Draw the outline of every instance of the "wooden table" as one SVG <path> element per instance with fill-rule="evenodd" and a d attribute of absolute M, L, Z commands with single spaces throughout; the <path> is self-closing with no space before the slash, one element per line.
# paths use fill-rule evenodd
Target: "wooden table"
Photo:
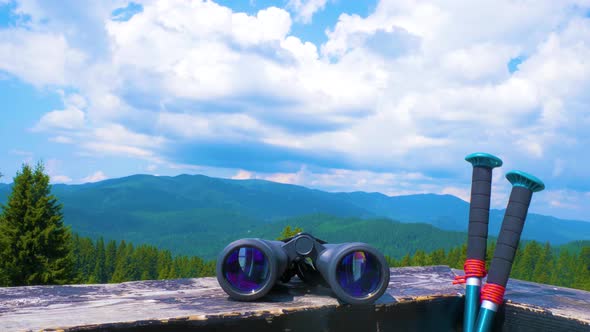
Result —
<path fill-rule="evenodd" d="M 387 292 L 373 305 L 352 306 L 340 303 L 326 287 L 311 288 L 296 280 L 286 285 L 279 285 L 263 300 L 255 302 L 238 302 L 230 300 L 219 286 L 215 278 L 186 279 L 130 282 L 117 284 L 57 286 L 41 286 L 0 288 L 0 331 L 41 330 L 59 330 L 74 331 L 85 330 L 149 331 L 180 330 L 215 331 L 388 331 L 461 331 L 464 286 L 451 284 L 455 275 L 463 272 L 442 266 L 391 268 L 391 280 Z M 590 331 L 590 292 L 514 280 L 507 285 L 506 304 L 497 316 L 495 331 Z"/>

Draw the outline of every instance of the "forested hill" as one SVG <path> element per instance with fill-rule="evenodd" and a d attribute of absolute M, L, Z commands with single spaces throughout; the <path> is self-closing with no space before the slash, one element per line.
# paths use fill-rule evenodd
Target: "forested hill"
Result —
<path fill-rule="evenodd" d="M 264 238 L 271 238 L 287 225 L 296 225 L 306 231 L 311 233 L 315 236 L 330 243 L 337 243 L 357 241 L 365 242 L 373 245 L 380 249 L 384 254 L 396 258 L 400 258 L 406 254 L 412 254 L 419 250 L 430 252 L 437 249 L 449 249 L 465 242 L 467 237 L 466 233 L 453 231 L 445 231 L 424 223 L 402 223 L 383 218 L 375 219 L 345 218 L 319 214 L 292 218 L 287 220 L 270 224 L 251 231 L 255 235 Z"/>
<path fill-rule="evenodd" d="M 73 239 L 74 257 L 74 283 L 92 283 L 121 282 L 125 281 L 213 276 L 215 272 L 215 262 L 211 261 L 207 262 L 198 257 L 174 256 L 168 250 L 160 250 L 154 246 L 144 245 L 136 246 L 131 243 L 110 241 L 106 242 L 101 238 L 95 241 L 74 235 Z M 576 251 L 568 251 L 567 244 L 558 248 L 553 248 L 548 244 L 540 244 L 534 241 L 521 244 L 517 252 L 511 274 L 512 278 L 568 287 L 590 290 L 590 246 L 586 246 Z M 408 266 L 447 265 L 461 270 L 466 257 L 466 244 L 448 250 L 437 249 L 430 252 L 419 250 L 412 254 L 406 254 L 401 258 L 385 257 L 390 266 Z M 488 269 L 495 249 L 495 242 L 490 240 L 487 250 L 486 265 Z M 584 245 L 579 242 L 571 245 Z M 321 224 L 317 224 L 318 228 L 322 228 Z"/>
<path fill-rule="evenodd" d="M 391 197 L 378 193 L 352 192 L 354 193 L 334 193 L 350 203 L 363 208 L 376 215 L 387 217 L 405 222 L 424 222 L 446 230 L 466 231 L 469 212 L 469 204 L 457 197 L 450 195 L 423 194 Z M 523 239 L 560 244 L 578 240 L 590 240 L 590 222 L 577 220 L 568 220 L 528 212 L 526 224 L 522 234 Z M 490 216 L 489 234 L 495 236 L 499 234 L 505 210 L 491 209 Z"/>
<path fill-rule="evenodd" d="M 221 244 L 234 237 L 262 232 L 273 224 L 285 219 L 320 213 L 343 218 L 376 218 L 383 217 L 404 222 L 424 222 L 445 230 L 466 231 L 469 205 L 455 196 L 430 194 L 389 197 L 378 193 L 330 193 L 303 187 L 258 180 L 234 180 L 213 178 L 200 175 L 182 175 L 174 177 L 139 175 L 80 185 L 53 185 L 53 192 L 64 206 L 65 222 L 81 235 L 96 238 L 101 235 L 108 239 L 125 239 L 137 243 L 154 244 L 181 254 L 200 255 L 209 259 Z M 531 213 L 528 217 L 522 238 L 559 244 L 575 240 L 590 240 L 590 222 L 563 220 Z M 504 211 L 492 210 L 490 235 L 498 234 Z M 5 202 L 10 186 L 0 184 L 0 202 Z M 368 229 L 375 226 L 369 223 L 362 226 Z M 399 240 L 412 243 L 411 237 Z M 208 253 L 197 251 L 205 247 Z M 427 243 L 432 239 L 420 238 Z M 431 227 L 433 234 L 439 230 Z M 331 224 L 341 223 L 332 219 Z M 413 242 L 420 246 L 428 244 Z M 392 223 L 394 228 L 402 226 Z M 419 226 L 406 225 L 411 228 Z"/>

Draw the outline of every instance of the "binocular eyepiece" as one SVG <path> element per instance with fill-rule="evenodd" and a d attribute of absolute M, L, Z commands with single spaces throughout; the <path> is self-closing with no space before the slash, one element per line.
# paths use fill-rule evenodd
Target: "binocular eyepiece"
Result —
<path fill-rule="evenodd" d="M 266 295 L 278 281 L 287 282 L 295 275 L 305 282 L 311 284 L 321 284 L 329 286 L 339 299 L 349 304 L 361 304 L 372 303 L 384 293 L 389 283 L 390 275 L 388 265 L 384 257 L 378 250 L 364 243 L 329 244 L 306 233 L 300 233 L 293 237 L 282 241 L 273 241 L 254 238 L 237 240 L 228 245 L 220 254 L 217 263 L 217 279 L 223 290 L 232 298 L 243 301 L 250 301 L 258 299 Z"/>

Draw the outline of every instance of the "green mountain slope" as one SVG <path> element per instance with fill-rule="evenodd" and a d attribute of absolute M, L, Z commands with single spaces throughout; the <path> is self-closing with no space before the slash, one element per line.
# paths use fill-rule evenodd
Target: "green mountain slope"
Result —
<path fill-rule="evenodd" d="M 466 231 L 469 204 L 454 196 L 427 194 L 390 197 L 379 193 L 334 193 L 260 180 L 234 180 L 213 178 L 200 175 L 182 175 L 174 177 L 136 175 L 128 177 L 80 185 L 54 185 L 53 192 L 64 206 L 65 222 L 81 235 L 94 237 L 103 236 L 110 239 L 124 239 L 137 243 L 153 244 L 182 254 L 199 255 L 210 258 L 232 238 L 257 234 L 276 237 L 286 219 L 323 213 L 329 221 L 304 219 L 306 229 L 319 230 L 318 236 L 332 236 L 339 241 L 351 241 L 354 229 L 365 234 L 362 240 L 379 245 L 395 245 L 379 236 L 395 237 L 395 241 L 412 243 L 414 237 L 418 239 L 414 244 L 426 250 L 431 242 L 437 244 L 436 238 L 441 230 Z M 578 240 L 590 240 L 590 222 L 564 220 L 548 216 L 529 214 L 522 238 L 557 244 Z M 423 226 L 397 224 L 380 217 L 405 222 L 423 222 L 439 228 L 422 229 L 432 237 L 422 238 L 402 231 L 402 227 L 417 228 Z M 504 211 L 491 210 L 490 235 L 498 235 Z M 5 202 L 10 189 L 10 185 L 0 184 L 0 203 Z M 386 223 L 395 224 L 397 228 L 385 231 Z M 380 219 L 365 225 L 362 219 Z"/>
<path fill-rule="evenodd" d="M 328 193 L 297 186 L 285 185 L 269 186 L 265 183 L 219 179 L 198 175 L 182 175 L 174 177 L 159 177 L 144 175 L 136 175 L 128 177 L 81 185 L 55 185 L 52 190 L 62 201 L 65 206 L 81 207 L 95 211 L 128 211 L 159 212 L 199 209 L 216 209 L 233 211 L 265 221 L 280 219 L 296 215 L 323 212 L 343 216 L 367 216 L 372 215 L 368 211 L 350 204 Z"/>
<path fill-rule="evenodd" d="M 451 195 L 443 195 L 427 194 L 390 197 L 379 193 L 353 192 L 355 193 L 336 193 L 340 198 L 380 216 L 386 217 L 406 222 L 424 222 L 446 230 L 466 231 L 467 223 L 469 212 L 469 203 Z M 555 217 L 529 213 L 522 235 L 522 239 L 536 240 L 542 242 L 548 241 L 554 244 L 562 244 L 570 241 L 581 240 L 590 240 L 590 222 L 560 219 Z M 505 210 L 491 209 L 490 216 L 489 235 L 498 236 Z"/>
<path fill-rule="evenodd" d="M 430 225 L 421 223 L 402 223 L 383 218 L 373 219 L 347 218 L 336 217 L 322 214 L 318 214 L 292 218 L 271 224 L 253 231 L 251 235 L 270 239 L 275 238 L 286 225 L 298 226 L 317 237 L 330 243 L 353 242 L 365 242 L 375 246 L 388 256 L 399 258 L 408 253 L 412 254 L 419 249 L 428 252 L 441 248 L 448 249 L 462 244 L 467 239 L 467 234 L 462 232 L 444 231 Z"/>
<path fill-rule="evenodd" d="M 567 251 L 571 253 L 576 253 L 576 254 L 580 253 L 583 247 L 590 247 L 590 241 L 586 240 L 582 241 L 573 241 L 562 245 L 556 248 L 558 252 L 562 250 Z"/>

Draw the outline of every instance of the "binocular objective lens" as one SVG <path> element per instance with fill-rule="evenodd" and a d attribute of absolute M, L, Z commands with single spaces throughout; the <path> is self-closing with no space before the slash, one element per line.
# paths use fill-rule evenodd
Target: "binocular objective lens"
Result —
<path fill-rule="evenodd" d="M 237 248 L 230 252 L 226 257 L 223 266 L 223 273 L 225 278 L 233 288 L 241 292 L 253 292 L 263 287 L 270 274 L 269 267 L 269 263 L 267 258 L 262 251 L 256 248 L 247 246 Z"/>
<path fill-rule="evenodd" d="M 367 252 L 361 251 L 354 251 L 344 256 L 336 267 L 336 278 L 341 288 L 351 296 L 358 297 L 365 297 L 376 291 L 379 286 L 381 278 L 381 266 L 377 258 L 373 255 Z"/>

